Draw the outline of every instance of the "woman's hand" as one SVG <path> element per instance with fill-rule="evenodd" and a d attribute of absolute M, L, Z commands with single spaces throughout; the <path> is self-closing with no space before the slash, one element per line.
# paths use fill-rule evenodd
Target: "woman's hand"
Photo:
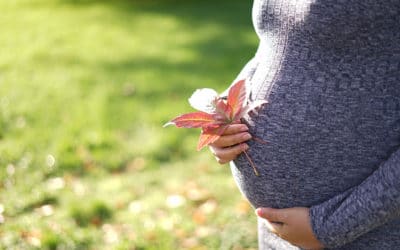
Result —
<path fill-rule="evenodd" d="M 294 245 L 306 249 L 321 249 L 324 247 L 322 243 L 318 241 L 313 232 L 311 226 L 309 214 L 309 208 L 303 207 L 296 207 L 292 208 L 281 209 L 263 208 L 258 208 L 255 213 L 260 217 L 266 219 L 265 223 L 271 232 Z"/>
<path fill-rule="evenodd" d="M 247 144 L 243 143 L 251 139 L 251 135 L 248 132 L 248 127 L 244 124 L 232 124 L 227 128 L 222 136 L 216 141 L 210 145 L 210 150 L 214 155 L 218 163 L 223 164 L 227 163 L 234 159 L 241 153 L 249 148 Z"/>

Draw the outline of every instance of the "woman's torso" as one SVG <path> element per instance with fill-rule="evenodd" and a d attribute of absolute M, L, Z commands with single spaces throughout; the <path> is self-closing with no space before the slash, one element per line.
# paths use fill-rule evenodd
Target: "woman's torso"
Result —
<path fill-rule="evenodd" d="M 247 118 L 252 135 L 269 142 L 263 145 L 253 140 L 249 142 L 250 146 L 249 154 L 260 172 L 260 176 L 256 177 L 243 154 L 233 163 L 232 170 L 240 189 L 255 207 L 264 206 L 276 207 L 309 206 L 320 203 L 359 184 L 377 168 L 400 144 L 400 0 L 388 0 L 384 2 L 372 0 L 320 0 L 282 0 L 255 0 L 253 8 L 253 22 L 260 40 L 260 46 L 256 55 L 257 68 L 251 79 L 251 99 L 265 99 L 269 102 L 258 115 L 250 114 Z"/>

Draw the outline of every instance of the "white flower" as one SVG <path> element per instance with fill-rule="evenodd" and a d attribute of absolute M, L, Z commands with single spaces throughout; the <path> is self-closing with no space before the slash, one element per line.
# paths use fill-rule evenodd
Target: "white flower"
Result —
<path fill-rule="evenodd" d="M 202 88 L 204 89 L 200 89 L 196 90 L 188 100 L 191 106 L 195 109 L 208 113 L 215 113 L 216 108 L 215 105 L 216 102 L 219 97 L 218 93 L 214 90 L 209 88 Z"/>

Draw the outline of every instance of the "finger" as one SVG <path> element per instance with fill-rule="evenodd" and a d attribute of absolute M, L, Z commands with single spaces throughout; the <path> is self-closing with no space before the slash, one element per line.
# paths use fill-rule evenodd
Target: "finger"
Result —
<path fill-rule="evenodd" d="M 231 147 L 227 147 L 225 148 L 210 146 L 210 149 L 216 158 L 218 163 L 223 164 L 227 163 L 233 160 L 241 153 L 249 148 L 250 147 L 246 144 L 242 143 Z"/>
<path fill-rule="evenodd" d="M 223 135 L 228 135 L 235 134 L 248 131 L 248 127 L 244 124 L 243 124 L 237 123 L 239 124 L 233 124 L 229 125 L 225 131 L 224 131 Z"/>
<path fill-rule="evenodd" d="M 287 224 L 288 214 L 286 210 L 284 209 L 263 208 L 262 208 L 258 208 L 257 210 L 256 208 L 256 213 L 258 216 L 267 220 L 270 222 L 280 223 Z"/>
<path fill-rule="evenodd" d="M 264 220 L 264 223 L 267 228 L 273 233 L 279 235 L 277 236 L 281 236 L 283 232 L 283 225 L 285 224 L 279 223 L 272 223 L 267 220 Z"/>
<path fill-rule="evenodd" d="M 291 235 L 290 232 L 290 226 L 286 224 L 280 223 L 271 223 L 275 230 L 275 234 L 279 237 L 285 240 L 289 241 Z"/>
<path fill-rule="evenodd" d="M 277 223 L 271 223 L 266 220 L 264 220 L 264 222 L 269 231 L 281 238 L 285 240 L 289 241 L 289 235 L 287 231 L 287 227 L 289 227 L 285 224 Z"/>
<path fill-rule="evenodd" d="M 252 138 L 250 134 L 246 132 L 242 132 L 242 133 L 228 135 L 224 135 L 219 138 L 218 140 L 211 144 L 212 146 L 219 147 L 229 147 L 238 144 L 242 143 Z"/>

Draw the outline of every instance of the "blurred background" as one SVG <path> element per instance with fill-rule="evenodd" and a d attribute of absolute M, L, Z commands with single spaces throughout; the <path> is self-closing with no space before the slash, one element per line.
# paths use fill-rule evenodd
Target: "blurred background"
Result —
<path fill-rule="evenodd" d="M 253 210 L 242 197 L 231 178 L 229 168 L 217 164 L 207 149 L 195 151 L 200 130 L 162 128 L 163 124 L 179 114 L 193 111 L 187 100 L 195 89 L 209 87 L 221 92 L 227 87 L 255 52 L 257 41 L 251 22 L 251 1 L 235 0 L 103 0 L 2 0 L 0 6 L 0 249 L 256 249 L 256 221 Z"/>

